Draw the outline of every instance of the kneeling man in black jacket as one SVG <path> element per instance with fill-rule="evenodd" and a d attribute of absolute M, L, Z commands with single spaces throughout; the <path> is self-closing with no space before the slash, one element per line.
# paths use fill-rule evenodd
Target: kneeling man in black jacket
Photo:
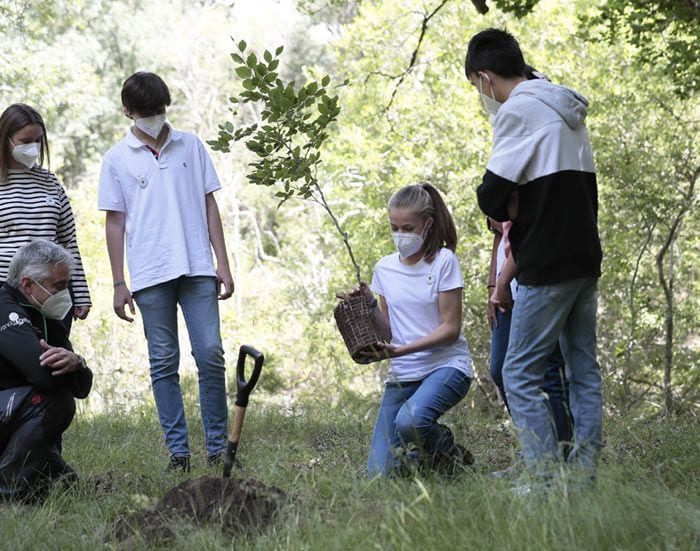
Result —
<path fill-rule="evenodd" d="M 74 262 L 70 253 L 61 246 L 45 240 L 35 240 L 19 248 L 10 265 L 7 280 L 0 290 L 0 499 L 24 499 L 43 495 L 50 482 L 61 477 L 75 478 L 75 473 L 60 455 L 58 443 L 62 434 L 69 426 L 75 414 L 75 398 L 86 398 L 92 386 L 92 373 L 81 356 L 73 351 L 62 321 L 72 306 L 68 286 Z"/>

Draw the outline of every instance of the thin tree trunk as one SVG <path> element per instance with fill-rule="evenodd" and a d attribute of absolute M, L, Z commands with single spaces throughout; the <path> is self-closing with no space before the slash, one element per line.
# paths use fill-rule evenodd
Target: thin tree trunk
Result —
<path fill-rule="evenodd" d="M 665 299 L 664 324 L 665 341 L 664 346 L 664 384 L 665 412 L 668 417 L 672 413 L 673 405 L 672 373 L 673 363 L 674 304 L 673 300 L 674 268 L 673 248 L 678 237 L 683 219 L 693 205 L 695 198 L 695 186 L 700 173 L 700 168 L 696 170 L 690 178 L 690 184 L 687 192 L 684 196 L 685 201 L 673 222 L 663 245 L 656 256 L 656 261 L 659 280 L 663 290 Z M 664 259 L 667 252 L 670 252 L 668 279 L 664 269 Z"/>

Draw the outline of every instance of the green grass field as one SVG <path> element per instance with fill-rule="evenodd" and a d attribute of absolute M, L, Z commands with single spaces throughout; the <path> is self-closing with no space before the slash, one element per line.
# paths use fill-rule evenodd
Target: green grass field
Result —
<path fill-rule="evenodd" d="M 241 444 L 242 471 L 235 473 L 240 477 L 251 477 L 284 490 L 291 498 L 272 525 L 263 531 L 250 531 L 233 539 L 223 536 L 216 526 L 197 528 L 180 523 L 175 541 L 138 543 L 137 548 L 200 549 L 696 549 L 700 548 L 700 430 L 696 417 L 663 420 L 606 419 L 604 455 L 597 487 L 584 494 L 558 490 L 545 497 L 512 497 L 508 482 L 489 479 L 486 473 L 509 464 L 516 442 L 501 420 L 477 419 L 464 407 L 446 416 L 460 441 L 476 454 L 475 470 L 450 479 L 432 474 L 424 478 L 389 480 L 366 480 L 363 471 L 373 420 L 372 416 L 315 406 L 287 415 L 251 402 Z M 64 438 L 65 456 L 79 471 L 83 479 L 70 490 L 54 490 L 42 506 L 4 505 L 0 517 L 0 549 L 120 549 L 113 536 L 116 519 L 155 503 L 170 488 L 187 477 L 163 473 L 167 458 L 155 413 L 148 407 L 131 414 L 93 417 L 78 416 Z M 193 452 L 193 476 L 219 476 L 221 469 L 207 469 L 197 411 L 190 406 L 189 418 Z"/>

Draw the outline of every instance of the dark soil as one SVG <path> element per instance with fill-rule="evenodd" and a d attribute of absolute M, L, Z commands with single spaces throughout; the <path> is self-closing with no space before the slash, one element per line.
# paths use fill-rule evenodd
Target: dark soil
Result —
<path fill-rule="evenodd" d="M 269 525 L 286 500 L 285 492 L 273 487 L 269 487 L 254 479 L 243 480 L 204 476 L 186 481 L 168 491 L 157 505 L 140 513 L 118 519 L 115 536 L 121 541 L 139 539 L 164 541 L 175 536 L 176 528 L 186 524 L 197 526 L 208 525 L 220 528 L 225 535 L 232 536 L 249 529 L 259 529 Z"/>

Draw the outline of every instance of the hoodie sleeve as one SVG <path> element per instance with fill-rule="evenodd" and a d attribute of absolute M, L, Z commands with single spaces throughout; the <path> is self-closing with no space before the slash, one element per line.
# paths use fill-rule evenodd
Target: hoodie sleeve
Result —
<path fill-rule="evenodd" d="M 485 214 L 498 221 L 508 221 L 507 207 L 510 196 L 521 180 L 524 172 L 535 150 L 535 145 L 532 134 L 529 130 L 524 120 L 516 114 L 508 111 L 504 105 L 496 118 L 494 132 L 494 142 L 492 151 L 482 183 L 477 189 L 478 205 Z"/>

